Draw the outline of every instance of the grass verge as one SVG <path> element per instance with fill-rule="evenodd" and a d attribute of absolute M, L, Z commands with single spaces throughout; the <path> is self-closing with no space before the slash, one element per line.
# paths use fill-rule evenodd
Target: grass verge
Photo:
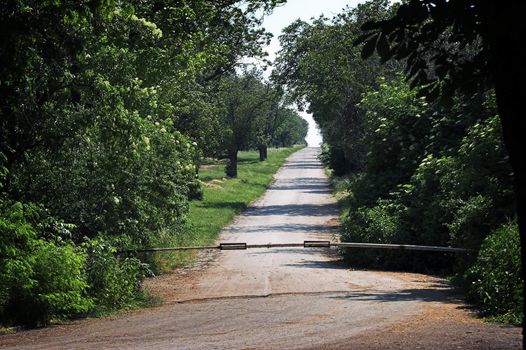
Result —
<path fill-rule="evenodd" d="M 350 198 L 350 179 L 345 176 L 340 177 L 333 175 L 331 170 L 325 167 L 325 171 L 329 179 L 332 189 L 332 194 L 338 203 L 340 220 L 343 221 L 349 210 L 350 206 L 349 200 Z"/>

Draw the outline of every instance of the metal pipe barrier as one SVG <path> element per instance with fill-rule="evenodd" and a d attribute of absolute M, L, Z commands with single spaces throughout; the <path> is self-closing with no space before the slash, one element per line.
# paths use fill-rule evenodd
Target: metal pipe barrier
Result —
<path fill-rule="evenodd" d="M 302 243 L 277 243 L 255 244 L 251 244 L 235 242 L 226 242 L 211 246 L 196 246 L 178 247 L 156 248 L 150 248 L 118 251 L 117 254 L 123 254 L 149 252 L 185 251 L 190 250 L 211 250 L 215 249 L 224 250 L 242 250 L 258 248 L 285 248 L 292 247 L 315 248 L 329 248 L 333 247 L 346 248 L 386 249 L 410 250 L 415 251 L 426 251 L 452 253 L 468 253 L 473 250 L 463 248 L 436 246 L 408 245 L 406 244 L 385 244 L 369 243 L 347 242 L 313 241 L 305 241 Z"/>

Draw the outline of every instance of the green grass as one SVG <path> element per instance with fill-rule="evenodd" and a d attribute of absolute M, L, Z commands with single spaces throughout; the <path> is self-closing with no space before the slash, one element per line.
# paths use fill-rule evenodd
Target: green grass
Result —
<path fill-rule="evenodd" d="M 222 228 L 230 222 L 236 214 L 241 213 L 252 202 L 261 196 L 271 183 L 273 176 L 289 155 L 303 147 L 302 145 L 289 148 L 268 149 L 268 159 L 260 163 L 258 151 L 244 151 L 239 153 L 238 170 L 238 178 L 225 178 L 225 161 L 209 161 L 201 167 L 199 177 L 202 182 L 203 200 L 191 202 L 188 217 L 188 224 L 182 240 L 174 241 L 168 232 L 160 233 L 160 246 L 197 246 L 213 244 Z M 185 265 L 193 260 L 195 252 L 164 252 L 155 254 L 154 261 L 154 272 L 167 272 L 178 266 Z M 161 239 L 164 234 L 167 239 Z"/>

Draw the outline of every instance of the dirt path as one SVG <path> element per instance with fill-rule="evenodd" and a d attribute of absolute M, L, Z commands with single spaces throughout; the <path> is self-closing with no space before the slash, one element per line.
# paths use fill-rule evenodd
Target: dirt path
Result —
<path fill-rule="evenodd" d="M 443 280 L 419 274 L 363 271 L 352 271 L 340 263 L 336 253 L 320 249 L 283 248 L 219 252 L 204 256 L 209 264 L 150 279 L 145 286 L 167 302 L 161 307 L 134 311 L 116 318 L 83 320 L 66 325 L 1 336 L 0 347 L 24 349 L 309 349 L 420 348 L 520 348 L 520 329 L 485 324 L 469 316 L 462 303 Z M 293 154 L 276 176 L 276 182 L 256 204 L 221 233 L 220 242 L 268 243 L 297 242 L 316 239 L 332 239 L 337 227 L 337 209 L 322 168 L 316 157 L 318 149 L 308 148 Z"/>

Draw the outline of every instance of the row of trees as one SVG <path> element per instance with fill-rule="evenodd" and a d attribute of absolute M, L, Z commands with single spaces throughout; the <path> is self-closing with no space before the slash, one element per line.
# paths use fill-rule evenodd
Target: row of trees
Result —
<path fill-rule="evenodd" d="M 263 83 L 260 76 L 254 71 L 249 73 L 224 80 L 221 89 L 226 111 L 222 123 L 226 127 L 222 145 L 218 149 L 224 151 L 227 158 L 226 175 L 232 177 L 237 177 L 237 156 L 239 151 L 251 148 L 259 150 L 261 162 L 267 158 L 267 146 L 289 146 L 296 144 L 303 143 L 308 130 L 308 123 L 299 116 L 297 112 L 283 104 L 283 92 L 270 84 Z"/>
<path fill-rule="evenodd" d="M 473 300 L 479 302 L 487 314 L 502 315 L 514 323 L 522 319 L 522 280 L 520 274 L 520 251 L 513 184 L 514 174 L 504 145 L 494 91 L 489 87 L 462 91 L 453 96 L 444 93 L 442 99 L 435 99 L 422 74 L 439 77 L 444 68 L 437 64 L 429 66 L 421 73 L 419 65 L 410 66 L 412 52 L 430 60 L 432 51 L 412 51 L 409 43 L 400 41 L 400 51 L 391 50 L 384 34 L 363 36 L 362 27 L 375 28 L 370 22 L 386 23 L 384 30 L 392 30 L 392 38 L 396 38 L 396 20 L 389 19 L 413 5 L 390 5 L 387 1 L 373 0 L 330 19 L 320 18 L 309 24 L 299 20 L 287 28 L 281 39 L 283 49 L 278 59 L 278 68 L 274 78 L 287 86 L 291 96 L 310 110 L 321 129 L 324 139 L 323 159 L 336 175 L 344 177 L 348 193 L 342 240 L 367 242 L 458 246 L 472 249 L 476 252 L 468 257 L 413 253 L 395 254 L 384 251 L 353 252 L 346 257 L 355 265 L 377 265 L 390 268 L 435 269 L 453 269 Z M 459 49 L 458 37 L 448 38 L 446 29 L 444 36 L 433 41 L 434 49 L 439 53 L 453 49 L 463 65 L 469 57 L 475 57 L 479 48 L 468 45 Z M 363 56 L 370 56 L 375 48 L 378 54 L 366 60 Z M 405 78 L 406 70 L 413 79 L 409 83 Z"/>
<path fill-rule="evenodd" d="M 230 155 L 229 175 L 235 176 L 235 156 L 240 148 L 259 147 L 263 152 L 270 145 L 286 146 L 302 141 L 307 126 L 283 101 L 282 94 L 253 71 L 242 72 L 237 68 L 241 57 L 263 57 L 261 46 L 269 41 L 269 35 L 259 28 L 262 14 L 268 14 L 281 0 L 214 1 L 159 0 L 151 1 L 36 1 L 7 0 L 0 6 L 0 97 L 0 322 L 33 325 L 47 322 L 50 318 L 68 316 L 132 305 L 140 301 L 140 282 L 147 268 L 134 258 L 116 258 L 115 250 L 148 246 L 160 230 L 183 236 L 189 200 L 200 196 L 196 170 L 202 157 Z"/>

